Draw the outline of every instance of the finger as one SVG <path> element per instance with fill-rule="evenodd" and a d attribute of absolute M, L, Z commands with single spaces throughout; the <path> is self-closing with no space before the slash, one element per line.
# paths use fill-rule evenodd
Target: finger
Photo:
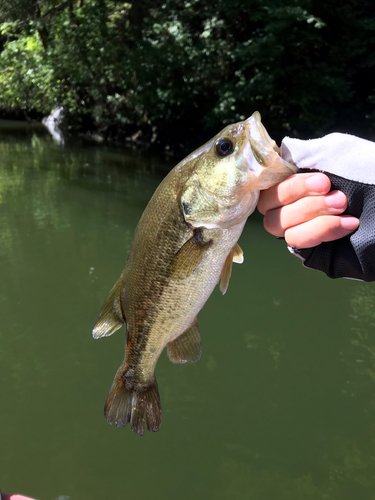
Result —
<path fill-rule="evenodd" d="M 276 236 L 283 236 L 286 229 L 308 221 L 322 215 L 337 215 L 342 213 L 347 207 L 347 199 L 345 194 L 339 191 L 334 191 L 324 196 L 311 196 L 300 199 L 293 203 L 280 208 L 271 210 L 267 212 L 264 218 L 264 226 L 267 231 Z"/>
<path fill-rule="evenodd" d="M 303 173 L 299 174 L 295 174 L 278 184 L 268 189 L 261 192 L 258 204 L 258 209 L 264 216 L 268 211 L 294 202 L 301 198 L 308 196 L 323 195 L 329 192 L 331 185 L 329 178 L 324 173 Z"/>
<path fill-rule="evenodd" d="M 359 221 L 357 218 L 350 216 L 335 216 L 325 215 L 314 219 L 297 226 L 291 227 L 285 231 L 285 239 L 289 246 L 299 249 L 308 248 L 316 246 L 323 242 L 332 241 L 341 238 L 350 234 L 357 229 L 359 225 Z"/>

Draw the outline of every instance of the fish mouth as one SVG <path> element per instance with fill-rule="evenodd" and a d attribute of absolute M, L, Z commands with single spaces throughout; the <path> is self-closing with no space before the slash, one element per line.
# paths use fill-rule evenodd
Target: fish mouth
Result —
<path fill-rule="evenodd" d="M 297 171 L 297 167 L 283 159 L 280 154 L 281 150 L 273 139 L 269 135 L 267 131 L 261 122 L 261 114 L 257 111 L 244 122 L 246 137 L 250 146 L 255 161 L 252 161 L 250 168 L 255 175 L 260 176 L 267 180 L 261 189 L 265 189 L 291 175 Z"/>
<path fill-rule="evenodd" d="M 250 144 L 252 152 L 258 164 L 262 167 L 266 167 L 270 165 L 270 158 L 275 156 L 275 152 L 278 156 L 280 149 L 276 143 L 269 135 L 262 123 L 260 114 L 257 110 L 248 119 L 243 122 L 247 139 Z"/>
<path fill-rule="evenodd" d="M 279 149 L 276 143 L 269 135 L 267 131 L 263 125 L 261 121 L 261 117 L 260 113 L 256 110 L 245 122 L 245 129 L 247 137 L 253 148 L 253 145 L 259 145 L 266 149 L 271 150 L 278 152 Z"/>

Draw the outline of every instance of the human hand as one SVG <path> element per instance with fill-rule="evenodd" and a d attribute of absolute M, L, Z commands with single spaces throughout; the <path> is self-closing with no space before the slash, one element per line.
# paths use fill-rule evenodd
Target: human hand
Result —
<path fill-rule="evenodd" d="M 359 220 L 353 216 L 341 215 L 347 207 L 347 199 L 345 194 L 340 191 L 329 192 L 331 186 L 330 179 L 322 173 L 317 172 L 313 173 L 302 173 L 293 175 L 275 186 L 261 192 L 258 204 L 258 209 L 264 216 L 264 226 L 267 231 L 276 236 L 285 238 L 288 245 L 298 249 L 314 247 L 321 243 L 341 238 L 353 232 L 359 226 Z"/>

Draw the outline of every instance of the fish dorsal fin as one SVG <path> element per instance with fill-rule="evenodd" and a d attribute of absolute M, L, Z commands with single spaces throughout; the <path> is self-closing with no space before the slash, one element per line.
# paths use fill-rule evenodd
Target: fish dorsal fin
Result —
<path fill-rule="evenodd" d="M 193 324 L 182 334 L 173 341 L 167 344 L 167 353 L 171 362 L 177 364 L 192 363 L 197 361 L 201 358 L 202 349 L 200 333 L 197 318 L 195 318 Z"/>
<path fill-rule="evenodd" d="M 94 327 L 92 334 L 95 339 L 111 335 L 126 323 L 122 312 L 120 292 L 121 292 L 122 274 L 109 293 L 100 311 L 98 319 Z"/>
<path fill-rule="evenodd" d="M 213 241 L 203 241 L 200 237 L 200 230 L 196 230 L 194 235 L 187 241 L 185 243 L 176 254 L 172 260 L 169 266 L 172 278 L 183 279 L 188 278 L 198 265 L 204 254 L 211 245 Z"/>
<path fill-rule="evenodd" d="M 241 264 L 244 260 L 244 256 L 243 252 L 241 248 L 237 243 L 234 248 L 233 261 L 233 262 Z"/>

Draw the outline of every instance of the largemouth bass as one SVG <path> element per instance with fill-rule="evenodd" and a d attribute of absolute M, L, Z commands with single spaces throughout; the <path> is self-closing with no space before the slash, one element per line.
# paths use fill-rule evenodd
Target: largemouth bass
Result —
<path fill-rule="evenodd" d="M 109 423 L 121 427 L 130 423 L 134 432 L 143 435 L 145 427 L 154 432 L 158 431 L 161 423 L 161 407 L 157 384 L 154 373 L 157 360 L 166 346 L 169 359 L 174 363 L 187 363 L 199 360 L 202 350 L 197 315 L 218 283 L 223 294 L 227 291 L 233 262 L 243 263 L 243 253 L 237 243 L 247 218 L 255 210 L 260 190 L 268 188 L 294 173 L 297 168 L 281 159 L 278 148 L 261 123 L 260 113 L 256 112 L 244 121 L 226 127 L 217 135 L 178 164 L 159 185 L 146 208 L 136 228 L 125 268 L 104 303 L 93 331 L 93 338 L 109 336 L 126 323 L 126 344 L 124 361 L 118 370 L 106 400 L 104 414 Z"/>

